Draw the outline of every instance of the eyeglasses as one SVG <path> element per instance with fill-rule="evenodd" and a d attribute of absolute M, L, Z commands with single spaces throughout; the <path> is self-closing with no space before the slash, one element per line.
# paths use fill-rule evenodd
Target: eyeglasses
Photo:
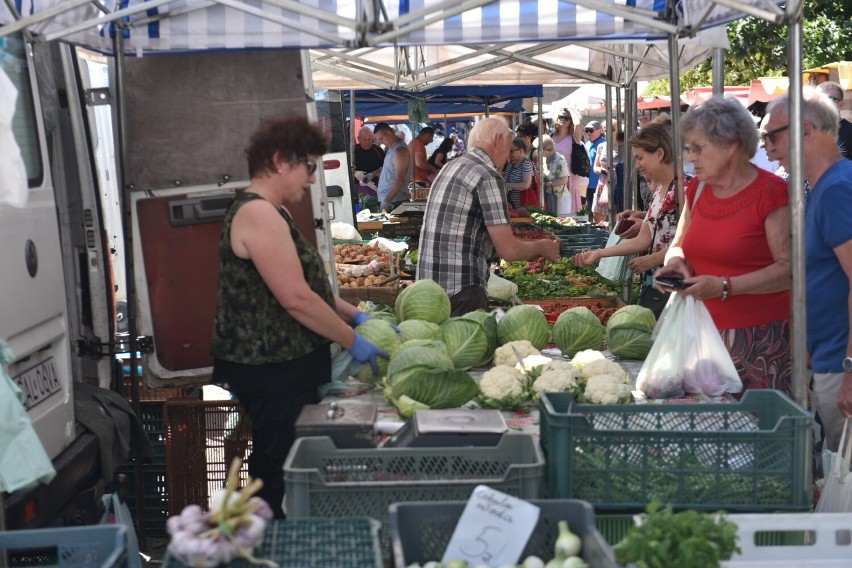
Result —
<path fill-rule="evenodd" d="M 571 120 L 571 117 L 569 116 L 558 116 L 557 119 L 557 121 L 567 121 Z"/>
<path fill-rule="evenodd" d="M 598 129 L 592 128 L 585 128 L 584 132 L 585 131 L 587 133 L 591 133 Z"/>
<path fill-rule="evenodd" d="M 761 141 L 765 144 L 768 139 L 772 144 L 776 143 L 775 137 L 782 132 L 789 128 L 789 123 L 787 124 L 766 132 L 761 132 L 760 137 Z"/>
<path fill-rule="evenodd" d="M 316 162 L 308 159 L 304 157 L 297 157 L 294 161 L 298 163 L 304 163 L 306 167 L 308 175 L 313 175 L 316 171 L 318 166 Z"/>
<path fill-rule="evenodd" d="M 683 147 L 683 152 L 686 154 L 691 154 L 696 156 L 700 156 L 703 150 L 703 148 L 707 146 L 710 142 L 706 142 L 703 144 L 685 144 Z"/>

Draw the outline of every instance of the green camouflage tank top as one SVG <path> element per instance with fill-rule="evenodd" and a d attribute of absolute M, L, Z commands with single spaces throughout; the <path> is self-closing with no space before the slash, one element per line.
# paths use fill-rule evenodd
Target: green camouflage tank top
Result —
<path fill-rule="evenodd" d="M 211 352 L 216 358 L 242 364 L 259 364 L 283 362 L 302 356 L 330 341 L 309 330 L 293 318 L 280 304 L 263 280 L 252 261 L 237 257 L 231 249 L 230 233 L 233 217 L 242 205 L 252 200 L 264 198 L 254 193 L 239 192 L 225 216 L 220 245 L 219 282 Z M 330 306 L 335 307 L 333 292 L 319 253 L 295 225 L 283 207 L 280 212 L 288 226 L 299 256 L 306 281 Z"/>

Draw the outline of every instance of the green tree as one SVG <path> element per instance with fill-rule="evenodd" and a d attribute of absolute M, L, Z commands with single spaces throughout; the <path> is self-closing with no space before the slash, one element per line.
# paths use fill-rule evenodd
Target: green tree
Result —
<path fill-rule="evenodd" d="M 747 17 L 728 23 L 727 30 L 730 46 L 725 58 L 725 85 L 749 85 L 752 79 L 760 77 L 783 76 L 788 75 L 788 64 L 786 48 L 788 29 L 786 25 L 777 25 L 755 17 Z M 803 33 L 803 68 L 807 69 L 838 61 L 852 61 L 852 4 L 847 0 L 810 0 L 805 2 Z M 682 91 L 699 86 L 712 84 L 712 59 L 707 59 L 692 69 L 683 73 L 680 79 Z M 642 94 L 646 96 L 653 95 L 670 95 L 669 80 L 651 81 Z"/>

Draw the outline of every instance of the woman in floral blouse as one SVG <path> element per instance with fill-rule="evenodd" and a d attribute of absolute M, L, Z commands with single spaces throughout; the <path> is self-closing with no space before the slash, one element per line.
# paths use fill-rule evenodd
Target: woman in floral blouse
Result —
<path fill-rule="evenodd" d="M 672 139 L 667 126 L 661 121 L 653 121 L 630 138 L 629 143 L 632 147 L 636 168 L 647 179 L 652 190 L 652 199 L 637 236 L 624 240 L 613 247 L 576 254 L 572 260 L 579 266 L 590 265 L 605 257 L 640 254 L 627 264 L 631 271 L 637 274 L 652 273 L 663 264 L 666 252 L 674 237 L 681 207 L 677 205 L 675 168 L 673 161 Z M 619 217 L 630 212 L 625 211 Z"/>

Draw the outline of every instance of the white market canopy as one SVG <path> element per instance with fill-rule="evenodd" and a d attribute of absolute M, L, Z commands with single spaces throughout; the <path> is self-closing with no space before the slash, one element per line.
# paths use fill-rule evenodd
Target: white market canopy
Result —
<path fill-rule="evenodd" d="M 414 91 L 449 84 L 558 84 L 601 81 L 613 85 L 668 76 L 670 66 L 667 41 L 672 35 L 679 36 L 679 68 L 686 69 L 707 57 L 709 49 L 728 46 L 722 25 L 749 13 L 780 22 L 786 16 L 775 0 L 682 0 L 675 4 L 660 0 L 427 0 L 120 0 L 8 0 L 0 5 L 0 36 L 25 28 L 44 42 L 59 39 L 109 54 L 114 49 L 113 36 L 120 28 L 126 55 L 176 51 L 297 48 L 310 50 L 316 88 L 385 88 Z M 16 14 L 6 5 L 13 2 Z M 632 72 L 624 63 L 631 60 Z"/>

